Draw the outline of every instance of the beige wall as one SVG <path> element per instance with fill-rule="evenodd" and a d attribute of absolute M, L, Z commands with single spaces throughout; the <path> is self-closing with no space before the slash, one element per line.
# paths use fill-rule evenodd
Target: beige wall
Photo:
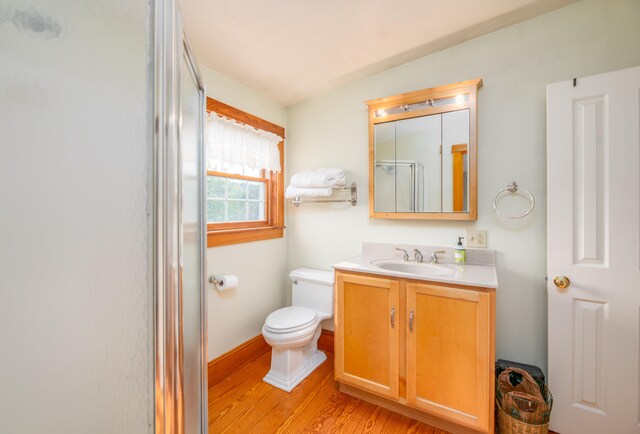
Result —
<path fill-rule="evenodd" d="M 546 367 L 546 212 L 546 153 L 545 94 L 546 84 L 602 72 L 640 65 L 640 2 L 636 0 L 605 1 L 587 0 L 346 85 L 288 109 L 288 173 L 318 167 L 344 167 L 350 180 L 359 183 L 359 204 L 356 208 L 326 205 L 287 206 L 288 269 L 302 266 L 327 269 L 336 262 L 359 253 L 362 241 L 452 245 L 468 226 L 488 229 L 488 247 L 498 251 L 498 272 L 500 283 L 497 299 L 497 356 Z M 367 109 L 362 101 L 478 77 L 484 78 L 484 86 L 479 92 L 479 216 L 476 223 L 377 220 L 368 218 Z M 495 193 L 513 180 L 530 190 L 537 199 L 537 208 L 528 218 L 511 222 L 495 216 L 491 204 Z"/>
<path fill-rule="evenodd" d="M 237 346 L 259 334 L 265 318 L 271 312 L 285 305 L 288 287 L 287 270 L 287 248 L 285 238 L 211 248 L 207 249 L 207 274 L 236 274 L 240 281 L 237 289 L 220 292 L 209 285 L 207 293 L 208 297 L 208 352 L 210 360 Z M 205 67 L 201 67 L 201 73 L 206 85 L 206 92 L 208 96 L 286 128 L 286 111 L 282 106 Z M 285 150 L 289 146 L 285 141 Z"/>

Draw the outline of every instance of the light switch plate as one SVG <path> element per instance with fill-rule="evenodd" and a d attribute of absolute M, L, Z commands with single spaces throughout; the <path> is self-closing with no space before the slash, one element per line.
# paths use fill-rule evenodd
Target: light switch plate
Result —
<path fill-rule="evenodd" d="M 483 229 L 466 229 L 466 247 L 483 248 L 487 248 L 487 231 Z"/>

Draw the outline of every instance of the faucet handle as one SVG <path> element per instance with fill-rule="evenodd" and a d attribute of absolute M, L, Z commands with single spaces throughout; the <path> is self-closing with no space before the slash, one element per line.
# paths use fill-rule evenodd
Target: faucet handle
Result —
<path fill-rule="evenodd" d="M 402 253 L 402 261 L 406 262 L 407 261 L 409 260 L 409 256 L 406 250 L 398 247 L 396 247 L 395 250 L 403 252 Z"/>
<path fill-rule="evenodd" d="M 437 255 L 440 254 L 444 254 L 447 252 L 444 250 L 438 250 L 432 252 L 430 258 L 430 263 L 433 264 L 438 264 L 438 259 Z"/>

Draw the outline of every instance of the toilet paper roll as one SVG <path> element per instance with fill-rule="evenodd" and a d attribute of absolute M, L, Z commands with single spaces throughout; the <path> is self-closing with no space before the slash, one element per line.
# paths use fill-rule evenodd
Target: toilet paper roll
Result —
<path fill-rule="evenodd" d="M 220 291 L 225 291 L 229 289 L 233 289 L 237 288 L 238 284 L 238 277 L 235 275 L 216 275 L 216 279 L 218 280 L 218 284 L 215 285 L 216 289 Z"/>

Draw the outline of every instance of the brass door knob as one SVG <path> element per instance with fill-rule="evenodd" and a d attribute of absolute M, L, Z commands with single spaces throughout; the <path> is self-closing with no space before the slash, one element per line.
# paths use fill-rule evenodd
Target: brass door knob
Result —
<path fill-rule="evenodd" d="M 561 289 L 563 289 L 567 288 L 570 284 L 571 283 L 569 278 L 565 276 L 558 276 L 554 277 L 553 282 L 555 286 Z"/>

